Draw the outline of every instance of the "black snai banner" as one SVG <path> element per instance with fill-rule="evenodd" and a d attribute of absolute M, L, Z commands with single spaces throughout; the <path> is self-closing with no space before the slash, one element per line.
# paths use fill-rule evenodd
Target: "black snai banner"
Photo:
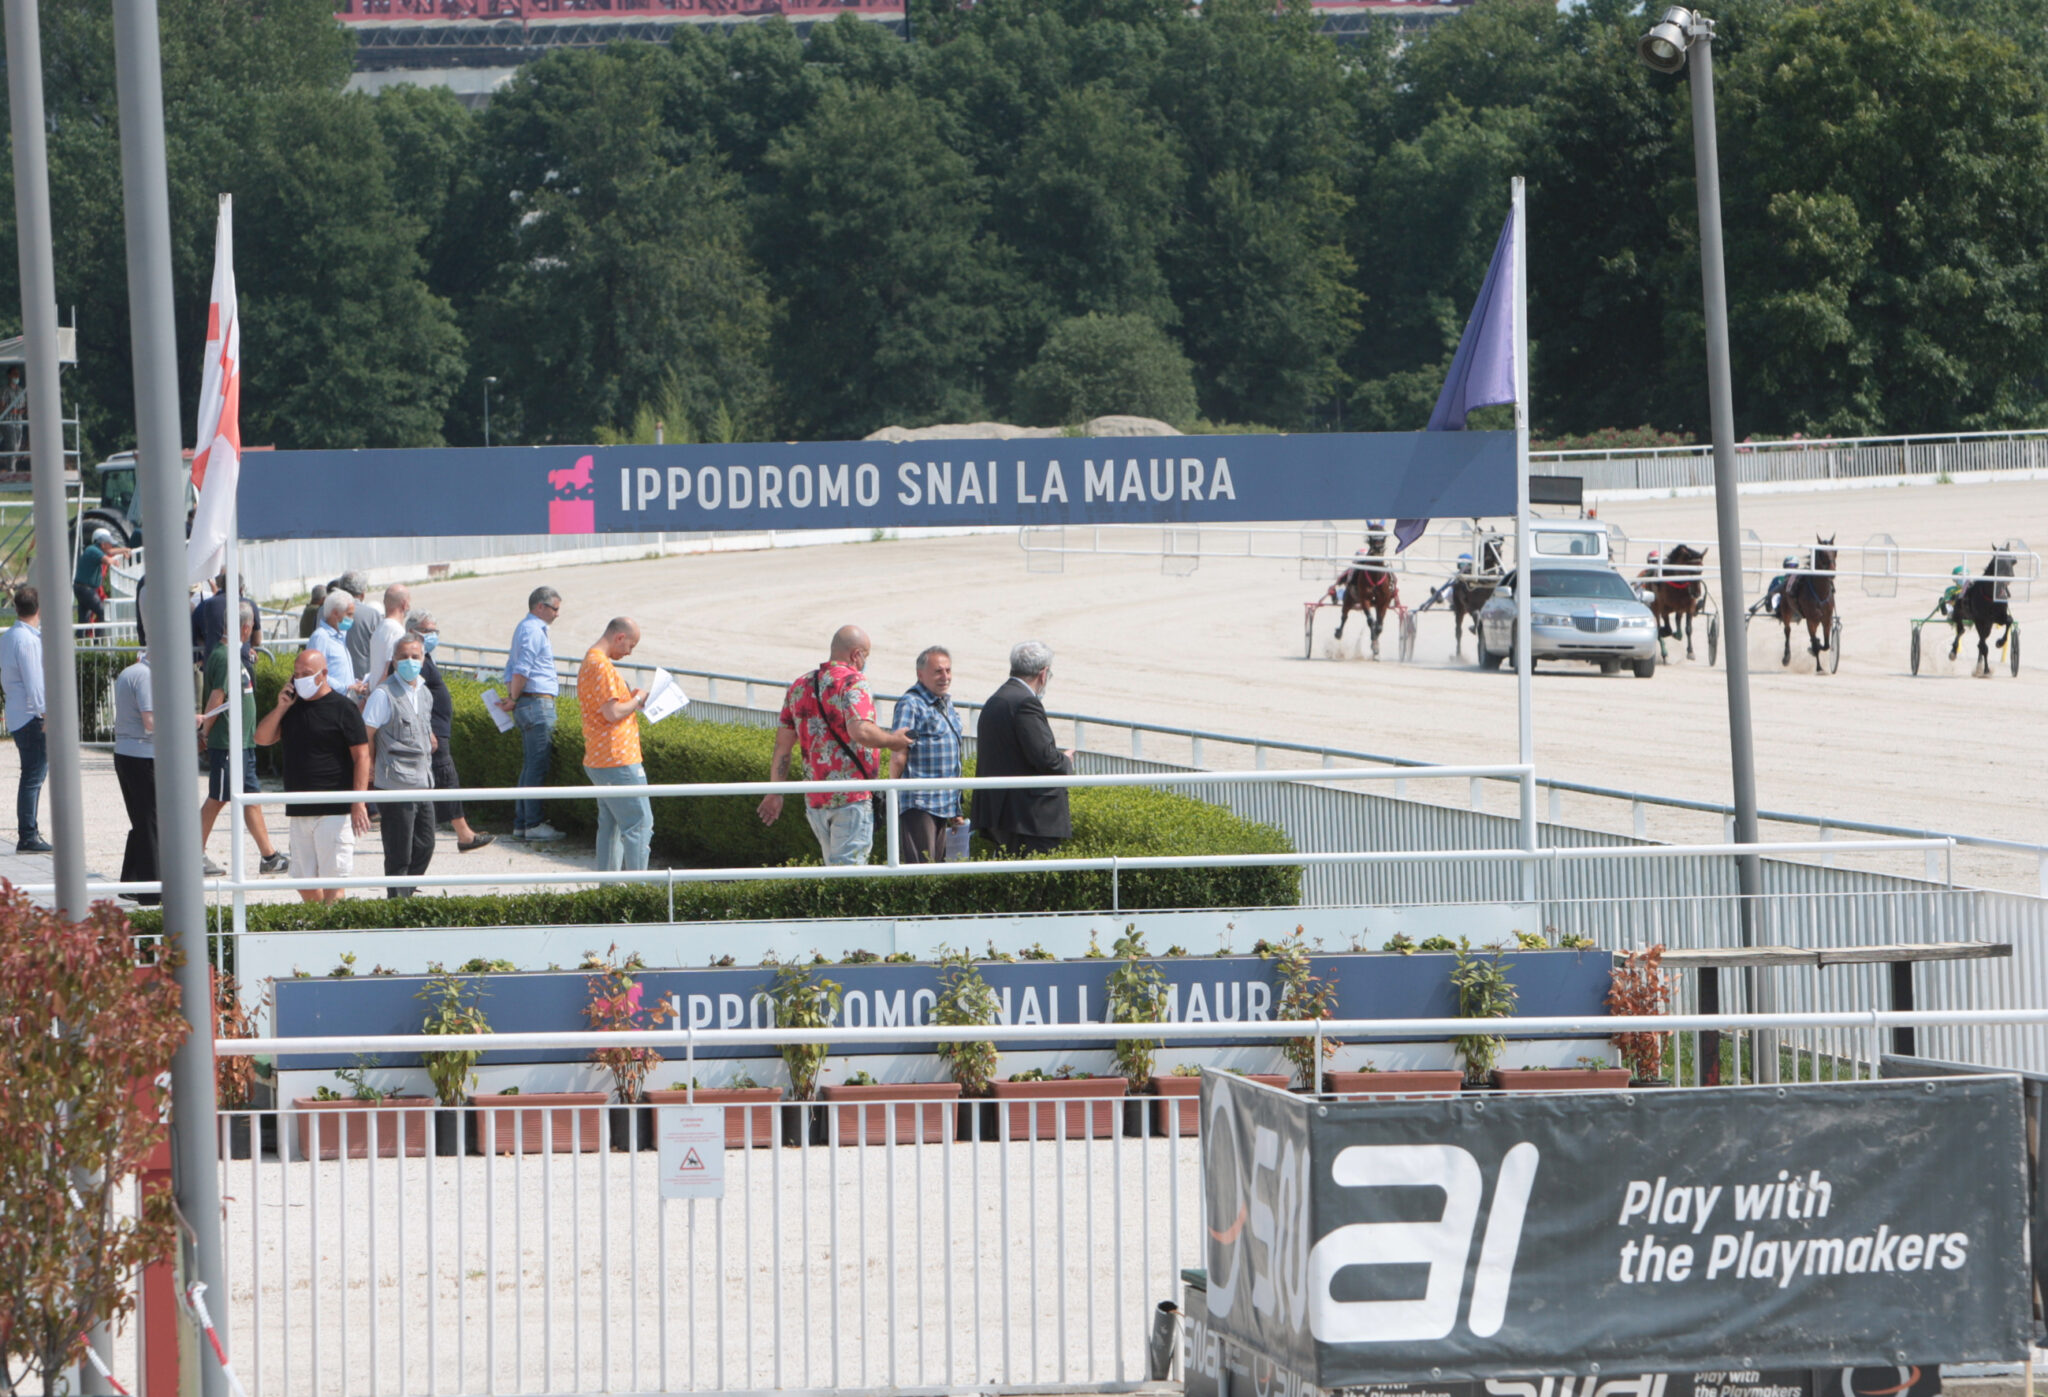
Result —
<path fill-rule="evenodd" d="M 1202 1089 L 1208 1328 L 1316 1387 L 1467 1381 L 1540 1373 L 1654 1373 L 1814 1369 L 2024 1359 L 2030 1339 L 2025 1150 L 2020 1086 L 2012 1077 L 1566 1094 L 1469 1093 L 1454 1099 L 1320 1104 L 1207 1071 Z"/>

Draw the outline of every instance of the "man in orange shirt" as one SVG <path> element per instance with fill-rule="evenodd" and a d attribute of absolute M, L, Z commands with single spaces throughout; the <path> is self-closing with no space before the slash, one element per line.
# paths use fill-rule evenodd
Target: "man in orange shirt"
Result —
<path fill-rule="evenodd" d="M 631 655 L 640 638 L 640 627 L 628 617 L 616 617 L 609 622 L 601 638 L 585 655 L 576 680 L 584 738 L 584 769 L 594 786 L 646 786 L 637 715 L 647 699 L 647 691 L 627 686 L 615 663 Z M 650 800 L 644 796 L 598 800 L 597 858 L 600 871 L 647 869 L 653 822 Z"/>

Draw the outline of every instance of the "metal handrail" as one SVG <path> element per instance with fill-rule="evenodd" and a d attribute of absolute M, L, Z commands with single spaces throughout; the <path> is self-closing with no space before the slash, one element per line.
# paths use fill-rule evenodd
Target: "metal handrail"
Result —
<path fill-rule="evenodd" d="M 2048 440 L 2048 430 L 2031 430 L 1912 434 L 1864 437 L 1785 440 L 1741 443 L 1735 448 L 1740 454 L 1757 454 L 1898 444 L 1902 445 L 1985 440 Z M 1712 443 L 1697 443 L 1689 445 L 1568 449 L 1530 452 L 1530 461 L 1561 461 L 1571 459 L 1609 459 L 1654 456 L 1711 456 Z"/>

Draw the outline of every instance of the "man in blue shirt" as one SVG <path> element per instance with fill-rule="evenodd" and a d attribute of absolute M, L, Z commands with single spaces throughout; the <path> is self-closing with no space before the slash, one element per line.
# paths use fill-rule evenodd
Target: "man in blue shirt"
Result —
<path fill-rule="evenodd" d="M 516 626 L 503 678 L 506 688 L 499 707 L 512 715 L 521 735 L 523 763 L 519 783 L 523 788 L 545 785 L 549 774 L 559 681 L 548 625 L 560 616 L 561 600 L 557 590 L 542 585 L 529 594 L 529 612 Z M 521 799 L 514 804 L 514 839 L 551 842 L 564 836 L 545 822 L 540 801 Z"/>
<path fill-rule="evenodd" d="M 361 687 L 357 683 L 346 640 L 347 633 L 352 627 L 356 600 L 345 591 L 331 590 L 322 605 L 319 623 L 307 641 L 307 648 L 319 652 L 326 660 L 329 685 L 335 690 L 360 699 Z"/>
<path fill-rule="evenodd" d="M 18 853 L 51 852 L 52 846 L 38 834 L 39 797 L 47 774 L 47 751 L 44 718 L 46 707 L 38 590 L 24 585 L 13 594 L 17 623 L 0 634 L 0 690 L 4 690 L 6 723 L 21 763 L 17 800 Z"/>
<path fill-rule="evenodd" d="M 891 777 L 954 779 L 962 776 L 961 725 L 950 696 L 952 669 L 950 652 L 942 646 L 929 646 L 916 658 L 917 683 L 898 700 L 890 726 L 910 733 L 914 742 L 907 751 L 891 754 Z M 913 790 L 902 793 L 899 821 L 899 857 L 903 863 L 945 862 L 948 831 L 963 824 L 960 793 L 957 789 Z"/>

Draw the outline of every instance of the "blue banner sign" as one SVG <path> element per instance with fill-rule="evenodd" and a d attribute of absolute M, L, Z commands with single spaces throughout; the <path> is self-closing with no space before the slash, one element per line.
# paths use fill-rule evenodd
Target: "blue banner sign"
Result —
<path fill-rule="evenodd" d="M 1507 431 L 924 441 L 264 452 L 245 457 L 240 477 L 239 532 L 243 538 L 581 534 L 628 532 L 1240 522 L 1377 516 L 1412 518 L 1510 515 L 1516 506 L 1514 436 Z"/>
<path fill-rule="evenodd" d="M 427 982 L 423 976 L 376 976 L 339 979 L 286 979 L 275 982 L 276 1031 L 280 1037 L 375 1036 L 419 1033 L 427 1007 L 415 997 Z M 1448 954 L 1343 954 L 1311 957 L 1312 972 L 1337 986 L 1335 1017 L 1361 1019 L 1448 1018 L 1458 1012 L 1449 976 L 1456 959 Z M 1110 1040 L 1088 1037 L 1085 1026 L 1103 1022 L 1111 960 L 984 962 L 978 968 L 999 999 L 1004 1024 L 1076 1024 L 1074 1039 L 1033 1043 L 1034 1048 L 1067 1051 L 1107 1047 Z M 665 1006 L 658 1028 L 773 1028 L 772 967 L 647 970 L 638 975 L 646 1003 Z M 1271 961 L 1255 956 L 1161 958 L 1153 961 L 1168 982 L 1167 1022 L 1260 1022 L 1275 1019 L 1280 989 Z M 940 987 L 939 967 L 928 963 L 818 966 L 816 975 L 839 983 L 845 991 L 835 1024 L 866 1029 L 929 1024 Z M 1604 1017 L 1612 959 L 1604 951 L 1509 952 L 1505 958 L 1524 1016 Z M 587 1028 L 588 975 L 574 971 L 483 975 L 481 1008 L 495 1032 L 564 1032 Z M 588 1055 L 572 1051 L 486 1053 L 484 1064 L 576 1062 Z M 352 1055 L 292 1054 L 278 1059 L 284 1070 L 327 1069 L 352 1065 Z M 703 1058 L 773 1058 L 774 1046 L 699 1047 Z M 929 1044 L 863 1042 L 862 1053 L 928 1053 Z M 392 1056 L 382 1067 L 417 1066 L 416 1056 Z M 1222 1038 L 1216 1044 L 1254 1042 L 1249 1038 Z"/>

